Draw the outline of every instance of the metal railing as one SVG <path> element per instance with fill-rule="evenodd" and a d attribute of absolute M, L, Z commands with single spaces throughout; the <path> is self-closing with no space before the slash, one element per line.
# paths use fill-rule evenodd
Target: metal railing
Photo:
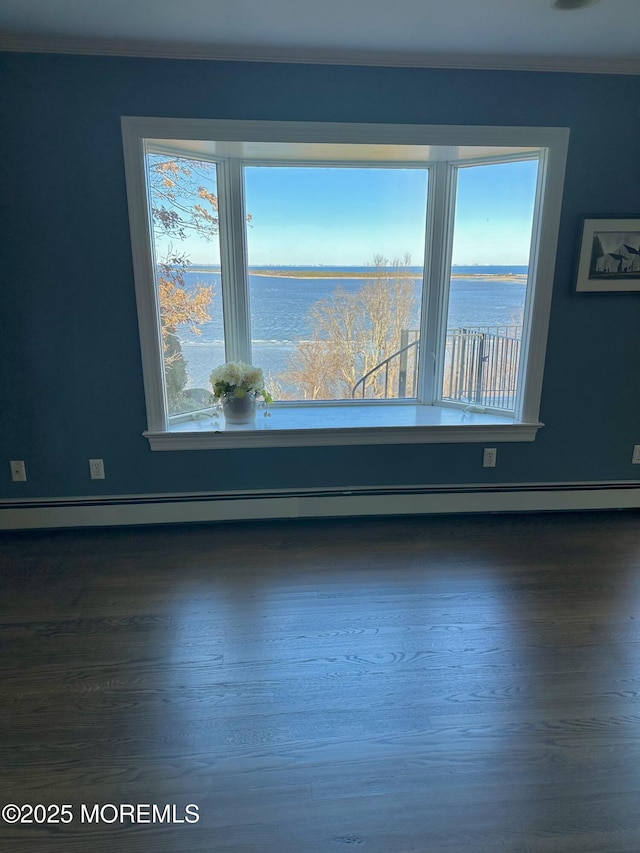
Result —
<path fill-rule="evenodd" d="M 400 348 L 368 371 L 357 381 L 352 390 L 351 397 L 355 398 L 360 387 L 362 398 L 399 398 L 412 397 L 416 396 L 417 380 L 417 359 L 420 340 L 418 330 L 402 330 L 400 334 Z M 389 384 L 397 382 L 397 393 L 389 394 Z M 366 383 L 371 380 L 368 389 Z"/>
<path fill-rule="evenodd" d="M 442 393 L 442 399 L 504 409 L 514 409 L 521 345 L 521 326 L 505 326 L 500 327 L 475 327 L 448 330 L 445 347 L 445 366 Z"/>
<path fill-rule="evenodd" d="M 468 327 L 447 330 L 442 395 L 442 399 L 509 410 L 514 408 L 521 348 L 522 325 L 500 325 L 496 326 Z M 352 389 L 352 397 L 385 399 L 411 398 L 417 396 L 418 360 L 420 339 L 416 330 L 404 330 L 401 335 L 400 348 L 363 375 Z"/>

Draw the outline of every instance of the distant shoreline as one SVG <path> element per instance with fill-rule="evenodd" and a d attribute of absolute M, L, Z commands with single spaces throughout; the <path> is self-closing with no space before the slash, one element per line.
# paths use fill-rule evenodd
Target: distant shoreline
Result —
<path fill-rule="evenodd" d="M 359 270 L 332 270 L 328 272 L 320 268 L 309 270 L 295 270 L 284 268 L 279 269 L 275 268 L 267 270 L 263 269 L 256 270 L 249 268 L 249 272 L 251 276 L 270 278 L 305 279 L 339 280 L 343 279 L 360 280 L 364 281 L 376 278 L 399 278 L 416 279 L 421 277 L 414 272 L 401 270 L 396 272 L 392 270 L 379 271 L 374 269 L 366 272 Z M 457 279 L 488 280 L 526 284 L 529 275 L 521 273 L 457 273 L 453 269 L 451 277 Z M 187 271 L 192 273 L 219 273 L 220 269 L 192 266 Z"/>
<path fill-rule="evenodd" d="M 306 270 L 294 275 L 290 271 L 284 272 L 261 272 L 250 271 L 251 275 L 258 277 L 272 277 L 296 279 L 311 279 L 334 280 L 348 279 L 365 281 L 377 278 L 396 278 L 417 279 L 421 277 L 415 273 L 373 272 L 369 273 L 355 272 L 324 274 L 307 273 Z M 526 274 L 501 273 L 497 274 L 479 273 L 457 273 L 453 272 L 451 277 L 458 279 L 468 279 L 472 280 L 479 279 L 505 282 L 526 283 L 528 278 Z"/>

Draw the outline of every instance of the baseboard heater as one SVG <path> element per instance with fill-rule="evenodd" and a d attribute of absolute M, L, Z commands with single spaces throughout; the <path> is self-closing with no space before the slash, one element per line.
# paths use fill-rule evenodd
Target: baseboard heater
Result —
<path fill-rule="evenodd" d="M 9 530 L 70 527 L 114 526 L 269 519 L 504 512 L 608 510 L 640 508 L 640 482 L 566 483 L 396 487 L 378 487 L 214 493 L 175 494 L 6 500 L 0 502 L 0 529 Z"/>

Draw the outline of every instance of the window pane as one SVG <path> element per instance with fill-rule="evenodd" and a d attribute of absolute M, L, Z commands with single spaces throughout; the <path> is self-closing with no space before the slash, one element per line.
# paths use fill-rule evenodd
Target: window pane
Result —
<path fill-rule="evenodd" d="M 146 170 L 149 193 L 154 271 L 161 323 L 164 375 L 168 414 L 173 415 L 199 410 L 211 405 L 209 375 L 214 366 L 224 361 L 224 342 L 220 288 L 220 259 L 218 229 L 218 196 L 215 164 L 188 158 L 149 152 L 146 157 Z"/>
<path fill-rule="evenodd" d="M 529 258 L 536 190 L 538 160 L 463 167 L 458 169 L 452 261 L 447 316 L 442 393 L 443 399 L 513 411 L 515 406 L 525 304 L 528 282 Z"/>
<path fill-rule="evenodd" d="M 283 400 L 384 399 L 415 396 L 416 391 L 428 171 L 424 168 L 269 166 L 246 166 L 244 170 L 252 341 L 252 363 L 262 367 L 274 397 Z"/>

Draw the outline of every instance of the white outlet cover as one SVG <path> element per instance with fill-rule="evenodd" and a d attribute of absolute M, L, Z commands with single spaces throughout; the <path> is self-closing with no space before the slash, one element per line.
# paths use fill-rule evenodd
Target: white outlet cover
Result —
<path fill-rule="evenodd" d="M 483 467 L 496 467 L 497 455 L 497 448 L 484 448 L 483 455 Z"/>
<path fill-rule="evenodd" d="M 26 482 L 27 479 L 26 474 L 25 463 L 21 460 L 10 460 L 11 477 L 13 482 Z"/>
<path fill-rule="evenodd" d="M 102 459 L 90 459 L 89 462 L 90 475 L 91 479 L 105 479 L 104 464 Z"/>

